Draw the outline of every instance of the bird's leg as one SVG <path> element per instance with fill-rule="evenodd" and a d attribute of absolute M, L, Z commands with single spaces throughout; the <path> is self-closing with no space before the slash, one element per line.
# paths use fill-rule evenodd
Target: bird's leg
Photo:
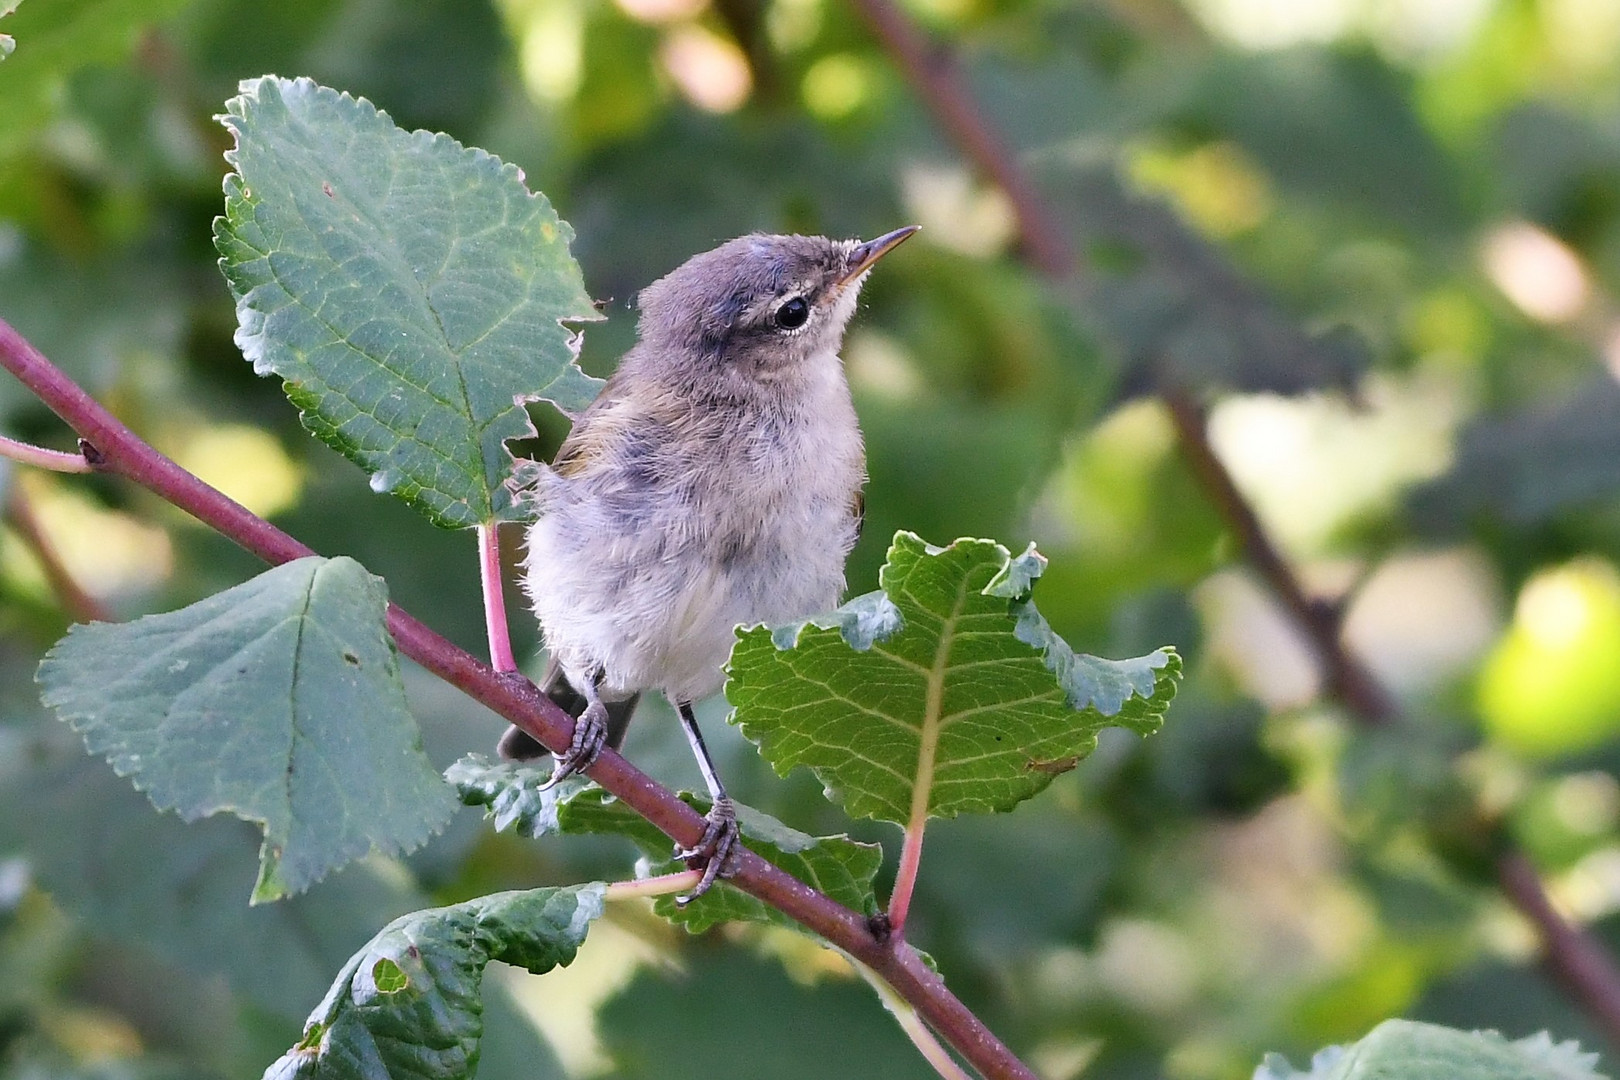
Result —
<path fill-rule="evenodd" d="M 739 832 L 734 805 L 727 795 L 707 750 L 689 702 L 677 703 L 677 711 L 707 785 L 713 804 L 706 818 L 706 827 L 698 843 L 689 848 L 677 848 L 673 856 L 678 859 L 704 859 L 702 879 L 691 893 L 677 898 L 677 903 L 683 906 L 708 891 L 718 877 L 728 877 L 735 872 L 739 843 Z"/>
<path fill-rule="evenodd" d="M 579 689 L 586 702 L 586 707 L 576 719 L 569 747 L 564 753 L 555 757 L 553 771 L 541 790 L 549 788 L 571 775 L 581 772 L 595 762 L 601 751 L 607 738 L 609 717 L 608 710 L 600 698 L 599 685 L 602 673 L 598 670 L 583 680 Z"/>

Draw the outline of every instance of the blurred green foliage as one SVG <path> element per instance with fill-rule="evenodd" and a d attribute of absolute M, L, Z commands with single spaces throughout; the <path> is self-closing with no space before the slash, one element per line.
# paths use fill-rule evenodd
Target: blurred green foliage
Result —
<path fill-rule="evenodd" d="M 1620 640 L 1620 391 L 1620 10 L 1608 0 L 908 0 L 909 12 L 962 58 L 974 96 L 1032 172 L 1086 266 L 1082 278 L 1054 287 L 1017 261 L 1005 202 L 968 170 L 850 7 L 838 0 L 25 0 L 3 22 L 16 50 L 0 64 L 0 314 L 155 444 L 328 555 L 348 554 L 388 580 L 391 596 L 466 647 L 482 648 L 472 535 L 433 529 L 303 432 L 274 381 L 257 379 L 232 342 L 233 306 L 210 245 L 230 138 L 212 119 L 245 77 L 304 74 L 517 164 L 574 227 L 587 286 L 609 317 L 586 333 L 584 366 L 601 376 L 634 337 L 634 293 L 690 254 L 753 228 L 867 236 L 917 220 L 926 230 L 872 277 L 845 353 L 871 453 L 866 538 L 851 561 L 851 593 L 869 590 L 894 530 L 1042 547 L 1041 612 L 1077 649 L 1130 656 L 1172 641 L 1189 661 L 1186 687 L 1157 737 L 1105 733 L 1097 753 L 1014 816 L 933 825 L 908 931 L 973 1009 L 1048 1078 L 1246 1078 L 1269 1049 L 1299 1060 L 1395 1016 L 1602 1042 L 1532 962 L 1532 936 L 1490 885 L 1485 831 L 1498 821 L 1538 862 L 1565 907 L 1620 946 L 1620 694 L 1613 677 Z M 471 809 L 406 863 L 370 860 L 290 902 L 247 910 L 257 836 L 236 822 L 163 817 L 38 709 L 31 671 L 68 622 L 11 511 L 0 556 L 0 1078 L 252 1076 L 288 1047 L 344 959 L 399 913 L 497 890 L 625 875 L 632 852 L 609 836 L 526 841 L 492 832 Z M 850 973 L 771 929 L 721 930 L 690 940 L 616 906 L 564 972 L 496 976 L 481 1076 L 665 1075 L 702 1033 L 745 1040 L 749 1076 L 798 1076 L 833 1044 L 843 1071 L 925 1076 L 926 1068 Z M 8 473 L 0 491 L 26 503 L 85 590 L 120 618 L 175 608 L 256 574 L 253 559 L 122 483 Z M 1403 723 L 1369 736 L 1322 694 L 1315 660 L 1249 572 L 1152 396 L 1169 384 L 1209 400 L 1215 446 L 1313 592 L 1343 607 L 1347 638 L 1404 704 Z M 723 722 L 717 703 L 701 713 L 721 768 L 739 797 L 809 834 L 853 833 L 896 854 L 895 829 L 843 819 L 803 772 L 781 781 Z M 489 745 L 500 725 L 460 696 L 412 675 L 412 703 L 437 766 Z M 671 783 L 696 780 L 668 709 L 648 702 L 626 749 Z M 15 385 L 0 379 L 0 431 L 60 447 L 68 434 Z M 542 454 L 562 437 L 562 418 L 537 408 Z M 515 618 L 519 650 L 534 651 L 531 620 Z"/>

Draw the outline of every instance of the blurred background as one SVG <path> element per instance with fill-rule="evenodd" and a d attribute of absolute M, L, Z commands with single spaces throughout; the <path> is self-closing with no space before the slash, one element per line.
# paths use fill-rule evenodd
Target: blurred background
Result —
<path fill-rule="evenodd" d="M 873 275 L 844 353 L 871 452 L 866 534 L 851 563 L 852 591 L 870 590 L 893 530 L 1038 543 L 1053 562 L 1036 600 L 1077 649 L 1118 657 L 1174 643 L 1190 671 L 1162 735 L 1117 737 L 1013 816 L 939 822 L 931 829 L 909 936 L 936 958 L 954 990 L 1048 1080 L 1237 1080 L 1274 1049 L 1296 1059 L 1396 1014 L 1523 1036 L 1544 1028 L 1613 1057 L 1600 1028 L 1537 962 L 1538 932 L 1498 886 L 1504 850 L 1529 859 L 1562 910 L 1614 949 L 1620 942 L 1620 7 L 1611 0 L 439 0 L 436 0 L 26 0 L 0 23 L 17 48 L 0 66 L 0 315 L 174 458 L 323 552 L 359 557 L 410 610 L 475 652 L 483 646 L 472 535 L 438 532 L 303 433 L 275 382 L 257 379 L 231 343 L 235 316 L 210 243 L 228 140 L 211 118 L 246 76 L 301 74 L 372 99 L 403 126 L 443 130 L 519 164 L 578 232 L 575 251 L 610 320 L 588 330 L 583 363 L 603 375 L 634 338 L 634 293 L 693 253 L 751 229 L 869 236 L 914 221 L 925 231 Z M 368 860 L 289 903 L 248 909 L 258 835 L 242 822 L 163 817 L 37 707 L 32 668 L 70 620 L 178 607 L 259 572 L 250 556 L 119 482 L 9 471 L 0 484 L 0 1078 L 252 1077 L 285 1049 L 347 955 L 396 913 L 494 890 L 629 874 L 630 850 L 612 839 L 525 843 L 492 834 L 471 810 L 409 861 Z M 484 1077 L 933 1075 L 847 966 L 794 935 L 746 928 L 692 939 L 617 906 L 570 969 L 541 979 L 492 969 Z M 703 719 L 735 793 L 799 828 L 881 840 L 896 855 L 898 830 L 842 820 L 806 774 L 777 781 L 709 704 Z M 492 747 L 500 723 L 457 693 L 409 671 L 413 705 L 437 764 Z M 646 704 L 626 751 L 669 783 L 698 783 L 666 708 Z M 0 430 L 54 446 L 71 446 L 61 425 L 0 376 Z M 999 150 L 973 149 L 935 113 L 953 92 L 974 103 Z M 928 83 L 902 61 L 908 28 L 931 42 Z M 566 425 L 537 411 L 544 455 Z M 520 653 L 534 653 L 532 620 L 515 617 Z M 713 1039 L 727 1046 L 716 1062 L 688 1050 Z"/>

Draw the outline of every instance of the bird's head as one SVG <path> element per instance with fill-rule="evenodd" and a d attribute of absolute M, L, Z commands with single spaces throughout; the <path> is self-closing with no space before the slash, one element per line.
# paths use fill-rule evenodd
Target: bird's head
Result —
<path fill-rule="evenodd" d="M 918 229 L 910 225 L 865 242 L 793 235 L 749 234 L 695 256 L 645 289 L 640 296 L 640 336 L 650 355 L 676 358 L 695 375 L 711 373 L 730 381 L 740 378 L 767 382 L 788 376 L 815 358 L 835 356 L 864 279 L 874 263 Z"/>

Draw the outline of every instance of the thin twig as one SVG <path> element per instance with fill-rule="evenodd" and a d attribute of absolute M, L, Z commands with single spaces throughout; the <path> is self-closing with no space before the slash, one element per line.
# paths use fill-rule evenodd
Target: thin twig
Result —
<path fill-rule="evenodd" d="M 1005 189 L 1016 211 L 1023 255 L 1031 264 L 1053 278 L 1079 277 L 1083 269 L 1073 247 L 1051 223 L 1055 220 L 1014 157 L 1007 152 L 969 96 L 951 57 L 929 41 L 890 0 L 849 0 L 864 17 L 958 148 Z M 1264 578 L 1310 640 L 1326 671 L 1326 691 L 1344 703 L 1360 723 L 1379 726 L 1400 718 L 1400 706 L 1341 637 L 1338 614 L 1311 599 L 1209 443 L 1203 410 L 1193 398 L 1171 391 L 1166 396 L 1184 453 L 1217 509 L 1240 540 L 1246 558 Z M 1547 967 L 1601 1027 L 1612 1043 L 1620 1047 L 1620 971 L 1609 952 L 1578 926 L 1564 919 L 1551 905 L 1531 862 L 1520 852 L 1509 848 L 1497 861 L 1498 880 L 1506 896 L 1537 929 Z"/>
<path fill-rule="evenodd" d="M 1538 930 L 1543 949 L 1542 962 L 1549 974 L 1566 988 L 1611 1040 L 1620 1044 L 1620 977 L 1607 950 L 1554 908 L 1532 863 L 1521 851 L 1509 851 L 1499 856 L 1496 866 L 1498 881 L 1505 895 Z"/>
<path fill-rule="evenodd" d="M 1401 707 L 1342 638 L 1338 620 L 1331 611 L 1311 601 L 1209 443 L 1205 413 L 1190 398 L 1170 392 L 1166 398 L 1183 451 L 1223 518 L 1239 537 L 1249 562 L 1263 575 L 1304 632 L 1324 666 L 1328 693 L 1343 703 L 1357 722 L 1374 727 L 1398 721 Z M 1555 980 L 1561 983 L 1614 1045 L 1620 1046 L 1620 969 L 1603 945 L 1555 910 L 1528 856 L 1510 847 L 1497 858 L 1497 880 L 1505 896 L 1536 929 L 1542 948 L 1542 963 Z"/>
<path fill-rule="evenodd" d="M 609 901 L 653 897 L 684 892 L 697 887 L 703 876 L 703 870 L 689 870 L 668 874 L 611 883 L 608 887 L 606 897 Z"/>
<path fill-rule="evenodd" d="M 43 529 L 33 509 L 32 502 L 21 485 L 13 485 L 5 509 L 6 516 L 18 536 L 34 555 L 49 585 L 65 612 L 76 622 L 110 621 L 112 617 L 101 603 L 82 588 L 63 562 L 55 545 Z"/>
<path fill-rule="evenodd" d="M 63 473 L 88 473 L 94 468 L 83 455 L 52 450 L 0 435 L 0 457 L 26 465 Z"/>
<path fill-rule="evenodd" d="M 267 562 L 278 564 L 314 554 L 313 550 L 222 494 L 145 443 L 0 319 L 0 366 L 4 366 L 84 439 L 86 458 L 99 469 L 127 478 L 212 527 Z M 741 851 L 731 884 L 776 908 L 872 968 L 988 1080 L 1035 1080 L 1035 1075 L 1005 1047 L 901 938 L 875 938 L 866 917 L 841 905 L 749 851 Z M 574 721 L 520 673 L 500 673 L 448 641 L 393 603 L 388 606 L 388 626 L 401 652 L 554 750 L 570 745 Z M 601 786 L 682 846 L 696 845 L 705 829 L 705 819 L 610 748 L 605 749 L 586 773 Z"/>
<path fill-rule="evenodd" d="M 487 522 L 479 525 L 476 530 L 480 559 L 480 578 L 491 664 L 497 672 L 516 672 L 517 666 L 510 641 L 504 594 L 498 523 Z"/>
<path fill-rule="evenodd" d="M 952 54 L 929 40 L 891 0 L 850 0 L 909 80 L 960 151 L 1004 192 L 1016 211 L 1020 250 L 1031 263 L 1050 276 L 1063 277 L 1076 270 L 1078 259 L 1049 214 L 1037 190 L 993 128 L 985 120 L 972 99 Z"/>
<path fill-rule="evenodd" d="M 1398 717 L 1398 705 L 1367 667 L 1343 644 L 1339 617 L 1331 605 L 1310 598 L 1209 441 L 1206 410 L 1189 395 L 1172 389 L 1163 394 L 1183 453 L 1203 489 L 1238 540 L 1246 559 L 1258 572 L 1304 632 L 1323 669 L 1327 695 L 1344 702 L 1364 724 L 1385 725 Z"/>

